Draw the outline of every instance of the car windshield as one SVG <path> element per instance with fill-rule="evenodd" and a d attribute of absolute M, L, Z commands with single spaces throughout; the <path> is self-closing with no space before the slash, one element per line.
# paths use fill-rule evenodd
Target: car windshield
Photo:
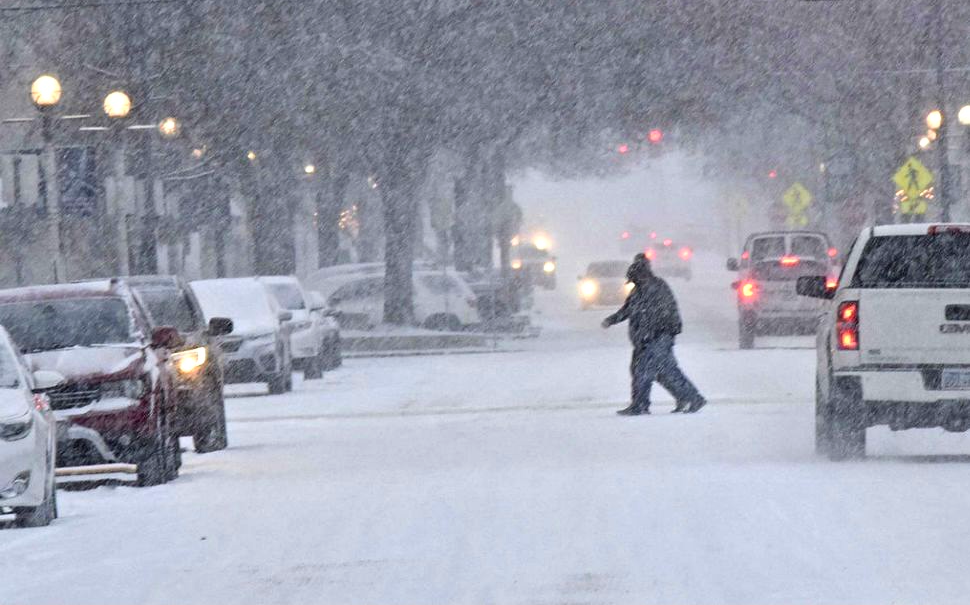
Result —
<path fill-rule="evenodd" d="M 613 261 L 611 262 L 602 262 L 590 264 L 587 270 L 587 277 L 610 278 L 624 278 L 630 263 L 623 261 Z"/>
<path fill-rule="evenodd" d="M 267 286 L 277 302 L 285 309 L 290 310 L 304 310 L 306 306 L 301 290 L 296 284 L 286 283 L 272 283 Z"/>
<path fill-rule="evenodd" d="M 773 237 L 762 237 L 754 239 L 751 243 L 750 252 L 751 261 L 757 261 L 765 259 L 773 259 L 782 257 L 786 254 L 785 239 L 782 235 Z"/>
<path fill-rule="evenodd" d="M 26 352 L 37 352 L 71 347 L 104 344 L 129 343 L 133 340 L 131 322 L 127 305 L 121 298 L 99 298 L 57 299 L 17 302 L 0 304 L 0 324 L 6 327 L 14 341 Z"/>
<path fill-rule="evenodd" d="M 234 319 L 251 318 L 270 324 L 276 323 L 275 312 L 270 305 L 268 295 L 261 284 L 253 280 L 207 280 L 192 283 L 192 287 L 207 319 L 215 317 L 225 317 Z"/>
<path fill-rule="evenodd" d="M 807 260 L 802 260 L 792 265 L 785 265 L 775 260 L 770 261 L 762 261 L 755 264 L 752 270 L 752 277 L 759 281 L 793 281 L 800 277 L 826 275 L 828 268 L 826 263 Z"/>
<path fill-rule="evenodd" d="M 970 234 L 964 233 L 948 234 L 877 237 L 870 239 L 862 252 L 857 270 L 854 275 L 852 287 L 869 288 L 970 288 Z"/>
<path fill-rule="evenodd" d="M 201 329 L 202 321 L 191 302 L 183 292 L 175 288 L 167 288 L 163 289 L 151 289 L 139 290 L 140 295 L 147 308 L 154 326 L 173 326 L 181 332 L 191 332 Z"/>

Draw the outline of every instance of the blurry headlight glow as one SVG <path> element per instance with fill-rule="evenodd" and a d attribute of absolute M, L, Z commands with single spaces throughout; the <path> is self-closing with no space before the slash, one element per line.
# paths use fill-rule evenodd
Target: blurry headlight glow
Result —
<path fill-rule="evenodd" d="M 520 259 L 513 259 L 510 264 L 512 269 L 514 270 L 518 270 L 522 268 L 522 260 Z"/>
<path fill-rule="evenodd" d="M 624 285 L 624 290 L 628 296 L 634 289 L 636 285 L 632 282 L 626 282 Z"/>
<path fill-rule="evenodd" d="M 554 272 L 556 268 L 556 264 L 552 261 L 546 261 L 543 266 L 543 271 L 546 273 L 550 273 Z"/>
<path fill-rule="evenodd" d="M 207 360 L 207 347 L 198 347 L 192 349 L 175 353 L 171 355 L 172 362 L 181 374 L 189 374 L 194 372 L 204 366 Z"/>
<path fill-rule="evenodd" d="M 581 281 L 579 288 L 581 296 L 586 299 L 591 299 L 597 295 L 599 288 L 598 284 L 595 280 L 589 279 Z"/>

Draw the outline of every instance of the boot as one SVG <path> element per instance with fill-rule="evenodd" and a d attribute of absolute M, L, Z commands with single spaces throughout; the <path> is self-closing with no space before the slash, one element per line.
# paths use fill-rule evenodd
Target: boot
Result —
<path fill-rule="evenodd" d="M 677 401 L 675 407 L 671 413 L 678 413 L 687 412 L 689 408 L 689 404 L 684 401 Z"/>
<path fill-rule="evenodd" d="M 623 409 L 616 412 L 618 415 L 627 416 L 633 416 L 645 414 L 650 415 L 649 408 L 640 408 L 636 403 L 632 403 L 631 405 Z"/>
<path fill-rule="evenodd" d="M 706 400 L 702 398 L 694 402 L 690 406 L 686 411 L 686 413 L 695 413 L 699 411 L 703 407 L 707 404 Z"/>

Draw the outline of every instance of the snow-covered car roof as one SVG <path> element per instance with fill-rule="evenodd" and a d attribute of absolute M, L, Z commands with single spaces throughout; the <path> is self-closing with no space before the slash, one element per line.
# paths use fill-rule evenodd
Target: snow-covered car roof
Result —
<path fill-rule="evenodd" d="M 319 292 L 327 297 L 345 284 L 367 278 L 383 278 L 385 273 L 385 263 L 366 263 L 364 264 L 340 265 L 320 269 L 309 274 L 302 282 L 307 290 Z M 416 261 L 413 267 L 413 275 L 418 276 L 432 274 L 448 274 L 467 284 L 464 276 L 452 267 L 445 268 L 435 267 L 434 263 L 422 261 Z"/>
<path fill-rule="evenodd" d="M 60 298 L 93 298 L 115 296 L 123 296 L 127 295 L 127 289 L 118 280 L 100 280 L 76 283 L 33 286 L 0 290 L 0 302 L 5 302 L 39 300 L 46 300 Z"/>

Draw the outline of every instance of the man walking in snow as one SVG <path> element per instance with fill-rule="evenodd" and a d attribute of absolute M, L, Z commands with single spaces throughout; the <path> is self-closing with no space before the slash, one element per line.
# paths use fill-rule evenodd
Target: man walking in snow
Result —
<path fill-rule="evenodd" d="M 634 348 L 631 364 L 632 384 L 632 401 L 630 406 L 616 413 L 623 415 L 649 414 L 651 386 L 655 380 L 675 397 L 676 405 L 674 412 L 694 413 L 705 405 L 706 401 L 693 384 L 680 370 L 673 352 L 674 339 L 682 330 L 682 322 L 674 295 L 665 281 L 653 274 L 649 260 L 638 254 L 627 272 L 627 278 L 635 287 L 619 311 L 604 319 L 602 326 L 606 328 L 624 321 L 629 321 L 629 336 Z"/>

